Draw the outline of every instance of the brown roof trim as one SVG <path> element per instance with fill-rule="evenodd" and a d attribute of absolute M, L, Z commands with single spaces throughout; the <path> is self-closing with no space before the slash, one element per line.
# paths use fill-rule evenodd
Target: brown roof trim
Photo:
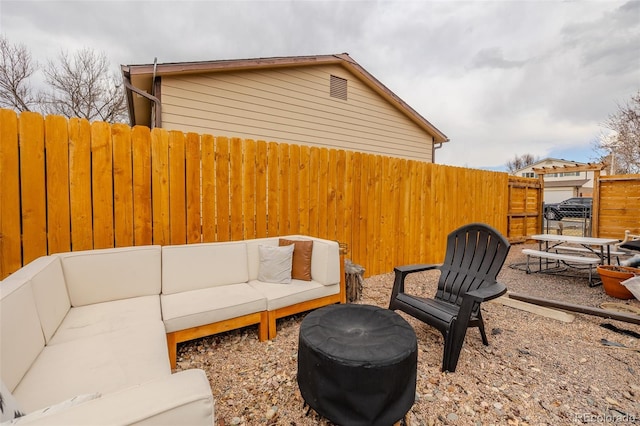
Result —
<path fill-rule="evenodd" d="M 434 137 L 434 143 L 448 142 L 449 138 L 361 66 L 346 53 L 332 55 L 298 56 L 227 60 L 169 63 L 161 63 L 155 64 L 155 75 L 160 76 L 164 75 L 197 73 L 221 71 L 230 71 L 260 68 L 270 68 L 338 64 L 349 70 L 371 88 L 404 113 L 417 124 Z M 141 64 L 139 65 L 121 65 L 121 70 L 123 77 L 129 79 L 135 75 L 152 75 L 154 71 L 154 64 Z"/>
<path fill-rule="evenodd" d="M 207 71 L 222 71 L 261 68 L 289 67 L 294 65 L 299 66 L 338 63 L 342 60 L 336 55 L 322 55 L 316 56 L 278 57 L 265 58 L 243 59 L 224 60 L 189 62 L 167 63 L 158 63 L 156 66 L 157 75 L 183 74 L 186 73 L 199 73 Z M 154 64 L 141 64 L 139 65 L 122 65 L 122 70 L 127 69 L 130 75 L 143 74 L 152 74 L 154 69 Z"/>

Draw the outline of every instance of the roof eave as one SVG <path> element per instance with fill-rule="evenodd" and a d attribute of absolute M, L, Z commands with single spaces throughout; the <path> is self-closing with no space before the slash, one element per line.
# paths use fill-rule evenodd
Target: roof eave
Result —
<path fill-rule="evenodd" d="M 434 137 L 434 143 L 441 143 L 450 142 L 449 138 L 399 97 L 354 60 L 347 54 L 335 55 L 340 58 L 344 66 L 354 73 L 362 75 L 361 80 L 366 83 L 379 94 L 402 111 L 417 124 Z"/>

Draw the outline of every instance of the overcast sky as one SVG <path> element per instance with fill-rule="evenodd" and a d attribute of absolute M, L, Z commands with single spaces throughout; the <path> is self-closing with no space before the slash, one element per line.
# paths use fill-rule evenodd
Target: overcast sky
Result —
<path fill-rule="evenodd" d="M 449 137 L 451 141 L 436 153 L 436 162 L 467 167 L 500 169 L 513 156 L 529 153 L 541 158 L 549 156 L 577 161 L 591 161 L 595 155 L 592 147 L 608 115 L 640 89 L 640 1 L 377 1 L 127 1 L 0 1 L 0 31 L 12 43 L 24 44 L 39 63 L 56 57 L 62 49 L 71 53 L 84 46 L 105 52 L 119 72 L 119 64 L 169 62 L 346 53 Z"/>

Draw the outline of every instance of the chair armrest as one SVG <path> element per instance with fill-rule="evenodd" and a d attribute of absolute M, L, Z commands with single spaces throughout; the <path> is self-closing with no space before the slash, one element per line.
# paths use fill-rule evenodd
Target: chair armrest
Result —
<path fill-rule="evenodd" d="M 20 418 L 20 424 L 31 425 L 121 425 L 142 423 L 162 425 L 181 424 L 211 426 L 214 421 L 214 403 L 209 382 L 203 370 L 193 369 L 183 371 L 111 393 L 104 394 L 100 397 L 51 414 L 31 419 L 27 416 Z"/>
<path fill-rule="evenodd" d="M 396 301 L 398 294 L 404 293 L 404 283 L 405 279 L 408 274 L 413 273 L 425 271 L 439 268 L 442 265 L 436 264 L 414 264 L 410 265 L 399 266 L 394 268 L 395 276 L 394 283 L 390 300 L 389 309 L 393 310 L 396 309 Z"/>
<path fill-rule="evenodd" d="M 404 274 L 405 276 L 410 273 L 419 272 L 432 269 L 435 269 L 441 266 L 440 264 L 414 264 L 410 265 L 398 266 L 394 268 L 394 272 L 398 273 L 399 272 Z"/>
<path fill-rule="evenodd" d="M 496 283 L 468 292 L 462 297 L 464 298 L 470 297 L 474 302 L 482 302 L 494 299 L 506 293 L 507 289 L 505 285 L 497 282 Z"/>

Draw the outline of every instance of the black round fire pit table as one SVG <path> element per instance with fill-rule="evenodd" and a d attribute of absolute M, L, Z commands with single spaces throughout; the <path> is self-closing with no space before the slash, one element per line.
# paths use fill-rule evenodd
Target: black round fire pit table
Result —
<path fill-rule="evenodd" d="M 319 414 L 334 423 L 346 426 L 371 425 L 389 426 L 402 419 L 413 405 L 415 398 L 417 363 L 417 342 L 415 332 L 409 323 L 395 312 L 375 306 L 355 304 L 343 304 L 323 307 L 308 314 L 301 323 L 299 335 L 298 364 L 297 380 L 301 394 L 307 404 Z"/>

